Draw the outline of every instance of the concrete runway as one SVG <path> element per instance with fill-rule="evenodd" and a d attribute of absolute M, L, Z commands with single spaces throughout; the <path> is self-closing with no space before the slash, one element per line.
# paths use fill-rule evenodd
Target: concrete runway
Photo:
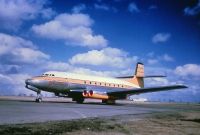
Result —
<path fill-rule="evenodd" d="M 76 104 L 68 99 L 50 98 L 43 99 L 46 101 L 41 103 L 37 103 L 33 102 L 35 98 L 28 98 L 16 97 L 22 100 L 16 100 L 15 98 L 10 98 L 10 100 L 6 100 L 6 98 L 0 98 L 0 125 L 9 124 L 31 123 L 36 122 L 42 122 L 58 120 L 66 120 L 86 118 L 93 117 L 101 117 L 119 115 L 130 114 L 134 114 L 136 119 L 141 115 L 164 111 L 168 111 L 176 109 L 184 109 L 188 107 L 176 107 L 176 105 L 171 105 L 167 104 L 167 105 L 155 103 L 135 103 L 128 101 L 118 101 L 116 105 L 107 105 L 99 103 L 95 100 L 88 100 L 83 104 Z M 11 101 L 11 99 L 15 99 L 15 100 Z M 199 109 L 199 107 L 195 109 Z"/>

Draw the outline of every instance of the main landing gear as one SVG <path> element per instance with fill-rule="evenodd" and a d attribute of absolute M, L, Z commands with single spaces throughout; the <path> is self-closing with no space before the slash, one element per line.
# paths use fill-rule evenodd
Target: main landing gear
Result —
<path fill-rule="evenodd" d="M 103 99 L 102 102 L 103 103 L 110 105 L 111 105 L 115 104 L 115 100 L 107 99 Z"/>
<path fill-rule="evenodd" d="M 84 102 L 84 98 L 79 98 L 81 97 L 77 98 L 73 98 L 72 101 L 76 101 L 76 103 L 81 104 Z"/>
<path fill-rule="evenodd" d="M 42 102 L 42 97 L 41 92 L 37 92 L 37 96 L 35 100 L 35 102 L 39 103 Z"/>

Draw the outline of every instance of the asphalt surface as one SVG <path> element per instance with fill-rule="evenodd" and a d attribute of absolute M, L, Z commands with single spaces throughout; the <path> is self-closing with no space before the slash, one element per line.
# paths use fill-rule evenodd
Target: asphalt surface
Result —
<path fill-rule="evenodd" d="M 150 114 L 157 112 L 166 111 L 177 109 L 183 109 L 183 110 L 188 107 L 182 107 L 174 105 L 155 104 L 145 103 L 135 103 L 128 101 L 118 101 L 116 105 L 106 105 L 96 101 L 88 100 L 83 104 L 77 104 L 68 100 L 57 99 L 51 98 L 41 103 L 35 103 L 33 99 L 34 98 L 24 98 L 26 99 L 24 100 L 12 100 L 14 101 L 3 99 L 2 101 L 0 97 L 0 125 L 9 124 L 31 123 L 36 122 L 42 122 L 58 120 L 66 120 L 86 118 L 93 117 L 98 117 L 111 116 L 129 114 L 134 114 L 136 119 L 139 115 Z M 196 109 L 199 109 L 199 105 L 198 108 Z"/>

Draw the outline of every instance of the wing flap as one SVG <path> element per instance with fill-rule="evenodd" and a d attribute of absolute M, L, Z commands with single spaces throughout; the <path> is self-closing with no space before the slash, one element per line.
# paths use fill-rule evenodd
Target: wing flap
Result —
<path fill-rule="evenodd" d="M 178 89 L 187 88 L 187 86 L 183 85 L 172 85 L 170 86 L 166 86 L 156 87 L 140 88 L 132 89 L 128 90 L 118 91 L 107 92 L 108 95 L 118 96 L 130 94 L 137 94 L 146 93 L 153 92 L 164 91 Z"/>

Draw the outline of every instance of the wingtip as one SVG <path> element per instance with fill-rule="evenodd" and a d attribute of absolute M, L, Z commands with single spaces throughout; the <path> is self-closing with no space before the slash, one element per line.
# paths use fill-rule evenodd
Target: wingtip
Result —
<path fill-rule="evenodd" d="M 176 84 L 181 88 L 187 88 L 189 87 L 183 84 Z"/>

